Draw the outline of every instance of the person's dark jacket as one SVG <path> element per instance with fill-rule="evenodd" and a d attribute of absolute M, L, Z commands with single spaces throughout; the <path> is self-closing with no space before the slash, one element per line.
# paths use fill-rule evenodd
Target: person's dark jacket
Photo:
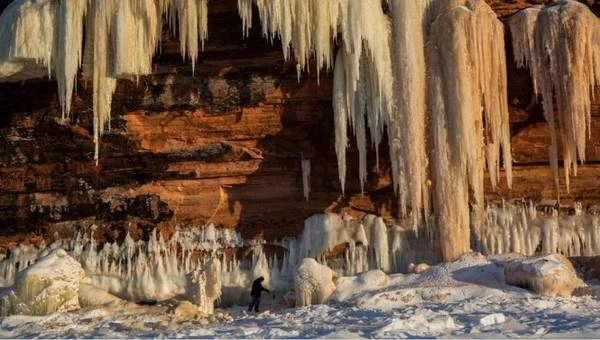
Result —
<path fill-rule="evenodd" d="M 269 292 L 269 290 L 263 287 L 261 283 L 264 281 L 259 278 L 254 281 L 252 286 L 251 295 L 253 297 L 260 298 L 261 292 L 264 291 Z"/>

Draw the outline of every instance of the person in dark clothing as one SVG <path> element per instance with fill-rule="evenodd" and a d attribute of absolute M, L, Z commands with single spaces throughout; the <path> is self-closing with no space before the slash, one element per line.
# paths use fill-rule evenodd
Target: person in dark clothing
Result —
<path fill-rule="evenodd" d="M 262 291 L 266 291 L 268 294 L 269 292 L 270 291 L 262 286 L 262 282 L 264 281 L 264 277 L 261 276 L 255 280 L 254 281 L 252 285 L 251 295 L 252 301 L 248 309 L 248 311 L 252 311 L 253 307 L 255 312 L 259 312 L 259 308 L 260 298 Z"/>

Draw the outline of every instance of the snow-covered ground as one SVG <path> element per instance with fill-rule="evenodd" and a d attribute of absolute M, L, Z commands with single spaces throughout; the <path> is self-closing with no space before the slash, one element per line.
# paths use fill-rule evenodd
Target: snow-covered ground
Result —
<path fill-rule="evenodd" d="M 354 277 L 343 277 L 338 280 L 338 288 L 327 305 L 317 305 L 300 308 L 287 308 L 280 304 L 269 294 L 263 297 L 263 313 L 245 313 L 245 307 L 235 306 L 224 310 L 218 309 L 211 318 L 179 322 L 172 316 L 173 301 L 161 305 L 143 306 L 123 302 L 66 313 L 56 313 L 41 317 L 15 315 L 0 319 L 0 337 L 145 337 L 302 338 L 325 337 L 332 338 L 377 337 L 382 338 L 431 337 L 596 337 L 600 332 L 600 301 L 590 297 L 555 298 L 540 296 L 504 283 L 502 264 L 497 259 L 489 259 L 479 255 L 469 255 L 455 262 L 434 266 L 421 274 L 397 274 L 388 276 L 379 271 L 373 271 Z"/>
<path fill-rule="evenodd" d="M 229 310 L 233 317 L 232 321 L 204 324 L 200 321 L 177 323 L 159 309 L 142 307 L 117 311 L 101 309 L 82 310 L 75 313 L 57 313 L 44 317 L 12 316 L 3 318 L 0 324 L 0 337 L 159 337 L 284 338 L 341 337 L 435 337 L 573 337 L 594 338 L 600 334 L 600 303 L 592 298 L 547 298 L 524 294 L 510 296 L 478 297 L 452 303 L 431 303 L 403 306 L 387 311 L 363 307 L 349 307 L 338 304 L 313 306 L 295 309 L 283 309 L 247 315 L 238 308 Z"/>

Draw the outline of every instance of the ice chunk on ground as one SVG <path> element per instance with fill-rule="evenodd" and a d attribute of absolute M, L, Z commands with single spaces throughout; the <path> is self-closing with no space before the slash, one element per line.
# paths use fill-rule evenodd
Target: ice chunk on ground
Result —
<path fill-rule="evenodd" d="M 422 336 L 426 334 L 440 334 L 456 328 L 454 320 L 450 315 L 437 315 L 430 318 L 423 314 L 416 314 L 406 319 L 402 318 L 393 319 L 388 325 L 383 327 L 376 334 L 377 337 L 387 337 L 398 334 L 400 332 L 409 333 L 404 336 L 409 337 Z"/>
<path fill-rule="evenodd" d="M 189 274 L 188 279 L 189 280 L 187 292 L 191 299 L 195 302 L 197 310 L 205 314 L 213 314 L 215 301 L 216 301 L 220 298 L 222 293 L 221 272 L 221 263 L 217 258 L 213 258 L 206 263 L 203 269 L 199 269 Z"/>
<path fill-rule="evenodd" d="M 79 286 L 79 293 L 78 297 L 79 303 L 82 308 L 89 307 L 99 306 L 114 303 L 122 302 L 123 300 L 99 288 L 87 283 L 81 283 Z"/>
<path fill-rule="evenodd" d="M 480 319 L 480 324 L 484 326 L 489 326 L 497 324 L 504 323 L 506 320 L 504 314 L 500 313 L 493 313 L 495 314 L 490 314 L 485 316 Z"/>
<path fill-rule="evenodd" d="M 199 307 L 189 301 L 185 300 L 180 302 L 179 302 L 173 311 L 174 316 L 177 321 L 186 321 L 197 317 L 200 311 Z"/>
<path fill-rule="evenodd" d="M 570 261 L 562 255 L 556 254 L 552 254 L 547 256 L 540 256 L 531 258 L 517 259 L 508 262 L 504 264 L 504 272 L 507 284 L 513 285 L 526 288 L 536 293 L 551 296 L 561 296 L 566 297 L 570 296 L 575 288 L 583 285 L 583 281 L 579 279 Z"/>
<path fill-rule="evenodd" d="M 49 255 L 41 259 L 32 266 L 17 275 L 15 284 L 4 292 L 0 298 L 0 315 L 16 314 L 39 315 L 45 315 L 55 312 L 60 312 L 74 310 L 79 308 L 78 294 L 80 283 L 84 277 L 84 272 L 80 264 L 62 249 L 57 249 Z"/>

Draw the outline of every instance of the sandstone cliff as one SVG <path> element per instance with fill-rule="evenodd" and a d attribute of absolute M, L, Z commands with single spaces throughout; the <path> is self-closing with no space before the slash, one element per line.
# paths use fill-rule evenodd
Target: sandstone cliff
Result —
<path fill-rule="evenodd" d="M 349 151 L 346 197 L 340 195 L 334 146 L 331 100 L 332 74 L 321 75 L 319 85 L 314 75 L 306 74 L 297 82 L 295 65 L 284 60 L 277 42 L 272 45 L 262 38 L 259 23 L 255 24 L 248 38 L 244 39 L 235 0 L 216 0 L 209 3 L 209 39 L 192 75 L 191 65 L 181 60 L 178 46 L 165 30 L 161 55 L 155 58 L 153 75 L 130 81 L 119 81 L 112 105 L 112 130 L 102 138 L 99 166 L 93 160 L 90 86 L 80 77 L 70 122 L 61 122 L 55 81 L 44 79 L 32 80 L 21 83 L 0 83 L 0 244 L 5 247 L 24 240 L 34 242 L 71 233 L 76 226 L 101 225 L 97 236 L 119 240 L 128 231 L 139 236 L 155 226 L 164 227 L 200 225 L 210 222 L 239 230 L 244 237 L 272 238 L 298 234 L 306 217 L 321 211 L 345 211 L 359 216 L 366 212 L 389 216 L 396 216 L 396 203 L 390 183 L 388 161 L 382 160 L 378 168 L 370 158 L 368 184 L 364 197 L 360 192 L 357 180 L 358 162 L 355 150 Z M 548 159 L 549 133 L 539 104 L 533 100 L 531 80 L 527 70 L 516 69 L 509 50 L 509 96 L 514 164 L 514 185 L 510 191 L 502 181 L 497 191 L 486 193 L 489 200 L 505 198 L 557 199 Z M 587 162 L 572 181 L 569 195 L 562 189 L 562 203 L 568 204 L 576 200 L 591 205 L 600 203 L 600 187 L 596 185 L 600 170 L 600 100 L 593 107 L 592 135 L 587 147 Z M 505 17 L 531 4 L 545 1 L 489 0 L 500 17 Z M 312 162 L 310 200 L 304 200 L 300 163 L 302 154 Z M 590 4 L 597 14 L 597 5 Z"/>

